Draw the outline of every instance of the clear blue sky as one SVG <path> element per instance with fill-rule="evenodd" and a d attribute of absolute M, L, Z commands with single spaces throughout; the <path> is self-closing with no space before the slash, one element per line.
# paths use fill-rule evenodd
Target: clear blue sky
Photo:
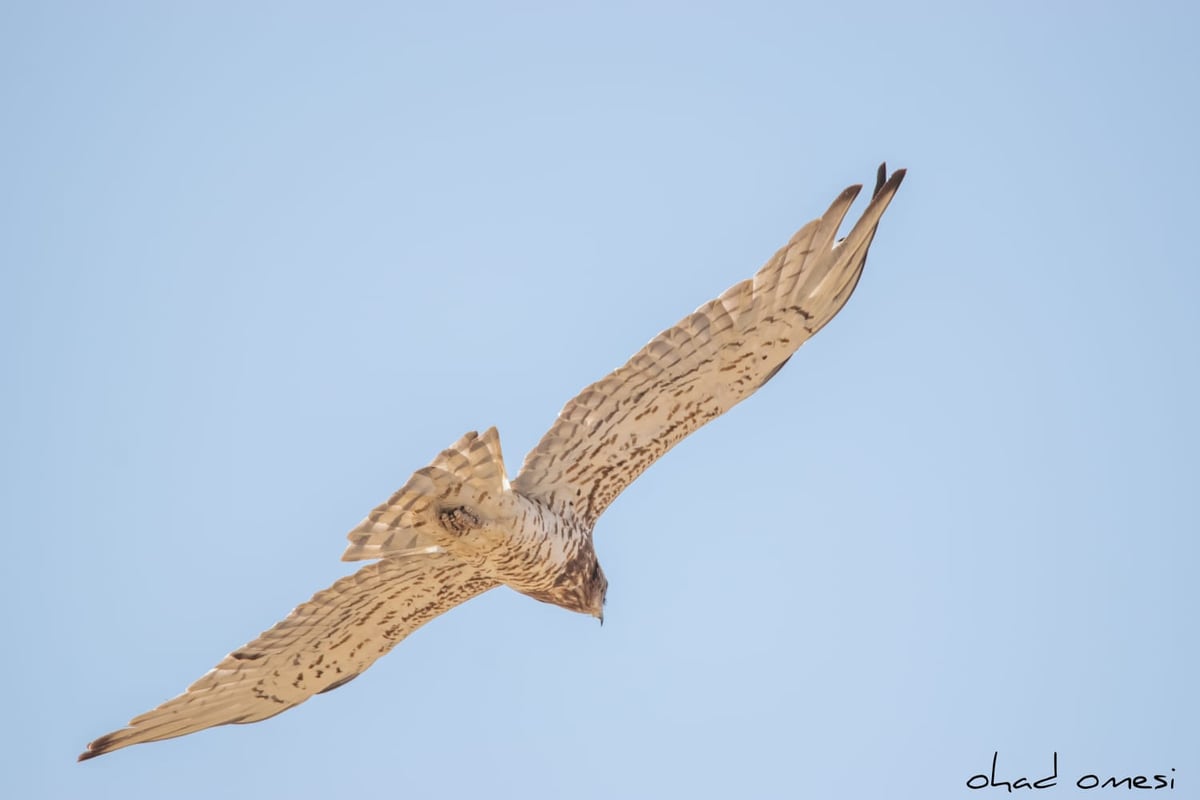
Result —
<path fill-rule="evenodd" d="M 0 13 L 0 307 L 3 504 L 3 794 L 17 798 L 412 797 L 996 797 L 964 786 L 999 750 L 1002 776 L 1041 778 L 1059 752 L 1059 797 L 1081 796 L 1075 777 L 1171 773 L 1178 798 L 1200 792 L 1196 631 L 1200 381 L 1197 16 L 1190 3 L 449 4 L 418 10 L 375 4 L 6 3 Z M 338 562 L 347 529 L 464 431 L 497 424 L 512 470 L 571 395 L 624 360 L 653 335 L 752 271 L 848 184 L 870 181 L 881 159 L 910 173 L 883 224 L 855 298 L 764 391 L 679 446 L 620 498 L 601 521 L 596 542 L 611 585 L 605 626 L 499 589 L 433 622 L 352 684 L 257 726 L 231 726 L 74 764 L 83 744 L 164 700 L 353 566 Z"/>

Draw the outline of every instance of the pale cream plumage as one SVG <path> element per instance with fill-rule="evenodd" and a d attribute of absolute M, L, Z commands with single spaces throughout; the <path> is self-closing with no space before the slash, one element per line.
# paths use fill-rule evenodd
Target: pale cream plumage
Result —
<path fill-rule="evenodd" d="M 872 202 L 847 238 L 832 250 L 838 227 L 861 188 L 856 186 L 843 191 L 822 217 L 807 224 L 750 279 L 742 281 L 656 337 L 623 366 L 587 388 L 566 404 L 555 423 L 527 458 L 513 485 L 516 490 L 549 503 L 566 503 L 579 515 L 593 522 L 623 489 L 672 446 L 761 387 L 797 349 L 840 310 L 856 286 L 879 220 L 905 174 L 900 169 L 887 181 L 883 167 Z"/>
<path fill-rule="evenodd" d="M 250 643 L 232 652 L 180 695 L 133 719 L 128 726 L 91 742 L 81 760 L 136 743 L 176 737 L 221 724 L 254 722 L 269 718 L 317 694 L 334 689 L 352 679 L 418 627 L 447 610 L 498 584 L 447 554 L 432 554 L 414 559 L 384 559 L 341 579 L 296 608 L 288 617 Z"/>
<path fill-rule="evenodd" d="M 420 625 L 502 582 L 531 597 L 601 617 L 607 582 L 592 549 L 592 526 L 611 501 L 655 460 L 690 433 L 752 394 L 778 371 L 799 346 L 837 314 L 855 288 L 878 222 L 902 181 L 903 169 L 888 177 L 881 166 L 875 193 L 862 217 L 843 241 L 835 242 L 837 230 L 861 187 L 844 190 L 823 216 L 805 226 L 756 273 L 656 337 L 623 366 L 571 399 L 509 484 L 495 427 L 480 435 L 470 432 L 421 470 L 350 533 L 344 560 L 380 559 L 316 595 L 259 638 L 230 654 L 184 693 L 89 744 L 81 760 L 133 744 L 179 736 L 217 725 L 260 721 L 351 680 Z"/>

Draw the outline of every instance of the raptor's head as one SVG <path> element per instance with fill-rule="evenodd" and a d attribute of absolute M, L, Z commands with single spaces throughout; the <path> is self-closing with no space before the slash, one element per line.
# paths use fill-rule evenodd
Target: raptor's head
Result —
<path fill-rule="evenodd" d="M 525 590 L 522 592 L 540 601 L 559 606 L 568 610 L 593 616 L 602 622 L 608 583 L 594 552 L 589 546 L 568 563 L 567 567 L 559 574 L 551 589 Z"/>
<path fill-rule="evenodd" d="M 594 550 L 589 542 L 581 550 L 572 561 L 559 580 L 561 598 L 549 600 L 568 609 L 595 617 L 602 623 L 608 583 Z"/>

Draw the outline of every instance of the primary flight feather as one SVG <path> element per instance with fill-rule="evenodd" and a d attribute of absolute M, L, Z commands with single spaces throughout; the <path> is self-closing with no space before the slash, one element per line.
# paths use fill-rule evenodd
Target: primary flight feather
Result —
<path fill-rule="evenodd" d="M 906 173 L 899 169 L 889 177 L 883 165 L 867 209 L 843 240 L 835 235 L 861 187 L 853 186 L 842 192 L 822 216 L 804 226 L 759 271 L 655 337 L 628 362 L 569 401 L 511 482 L 507 478 L 496 428 L 465 434 L 351 531 L 344 561 L 379 559 L 322 591 L 258 638 L 231 653 L 183 693 L 89 744 L 80 761 L 135 744 L 180 736 L 217 725 L 260 721 L 347 683 L 425 622 L 502 583 L 533 598 L 602 619 L 607 583 L 591 542 L 595 522 L 616 496 L 678 441 L 762 387 L 803 343 L 838 313 L 856 286 L 878 223 Z"/>

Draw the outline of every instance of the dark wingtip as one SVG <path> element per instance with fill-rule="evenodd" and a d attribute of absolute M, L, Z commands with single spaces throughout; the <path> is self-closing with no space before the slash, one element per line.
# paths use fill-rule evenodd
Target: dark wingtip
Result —
<path fill-rule="evenodd" d="M 888 177 L 886 162 L 882 162 L 878 168 L 876 184 L 872 197 L 876 197 L 889 185 L 898 186 L 906 174 L 906 169 L 902 168 L 896 170 Z"/>
<path fill-rule="evenodd" d="M 106 734 L 87 744 L 85 751 L 78 756 L 77 762 L 81 762 L 108 753 L 113 749 L 110 745 L 112 741 L 112 734 Z"/>

